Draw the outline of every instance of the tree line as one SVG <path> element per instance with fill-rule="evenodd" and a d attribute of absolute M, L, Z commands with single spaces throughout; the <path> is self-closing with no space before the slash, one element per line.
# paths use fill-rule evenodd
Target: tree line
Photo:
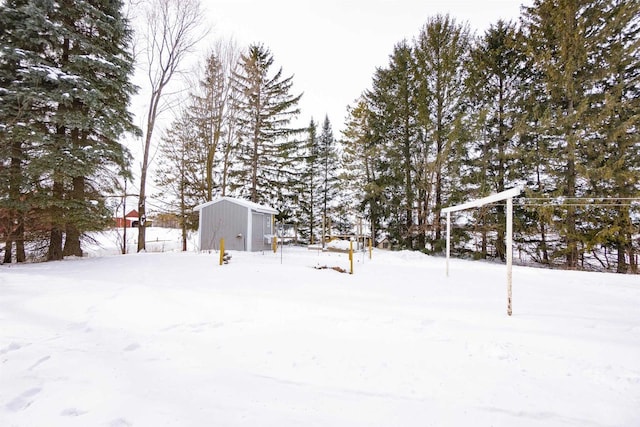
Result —
<path fill-rule="evenodd" d="M 187 230 L 197 226 L 193 208 L 218 196 L 235 196 L 277 207 L 280 221 L 296 223 L 302 239 L 317 241 L 328 231 L 351 233 L 358 215 L 369 221 L 374 239 L 388 238 L 395 248 L 441 253 L 444 246 L 442 208 L 518 185 L 526 187 L 526 202 L 516 203 L 515 237 L 521 251 L 538 263 L 578 268 L 597 263 L 620 272 L 637 271 L 640 146 L 638 139 L 639 2 L 615 0 L 535 0 L 516 22 L 499 21 L 479 36 L 447 14 L 430 17 L 413 39 L 397 42 L 387 64 L 376 69 L 369 88 L 349 107 L 341 138 L 335 138 L 329 118 L 301 127 L 293 126 L 302 94 L 293 93 L 293 78 L 277 66 L 269 48 L 258 42 L 242 49 L 231 42 L 218 42 L 207 53 L 179 106 L 167 101 L 167 89 L 200 39 L 198 1 L 157 0 L 148 11 L 146 53 L 150 91 L 146 120 L 141 130 L 135 127 L 127 107 L 137 89 L 130 82 L 133 71 L 133 34 L 120 1 L 77 3 L 8 0 L 1 8 L 0 61 L 0 225 L 5 243 L 5 262 L 25 259 L 24 242 L 36 242 L 49 259 L 81 254 L 81 235 L 107 226 L 111 218 L 107 195 L 123 191 L 132 175 L 129 150 L 120 142 L 126 131 L 143 137 L 143 150 L 138 209 L 142 226 L 146 218 L 147 175 L 152 176 L 166 209 L 179 217 L 185 249 Z M 453 232 L 453 250 L 468 256 L 504 258 L 504 206 L 497 204 L 458 216 Z M 174 119 L 164 132 L 153 132 L 160 116 L 171 109 Z M 143 250 L 145 227 L 139 227 L 138 250 Z"/>
<path fill-rule="evenodd" d="M 439 253 L 443 247 L 443 224 L 440 209 L 522 184 L 528 197 L 516 206 L 516 241 L 530 259 L 548 265 L 563 265 L 570 269 L 593 266 L 620 272 L 637 271 L 640 160 L 639 121 L 640 13 L 638 1 L 602 1 L 536 0 L 531 7 L 524 7 L 518 23 L 499 21 L 479 36 L 470 35 L 469 27 L 448 16 L 439 15 L 428 20 L 413 40 L 398 42 L 390 56 L 388 66 L 377 68 L 370 86 L 350 109 L 344 137 L 346 167 L 364 190 L 359 204 L 371 220 L 375 233 L 387 232 L 397 247 Z M 461 254 L 504 259 L 505 207 L 498 203 L 461 216 L 453 234 L 454 248 Z"/>

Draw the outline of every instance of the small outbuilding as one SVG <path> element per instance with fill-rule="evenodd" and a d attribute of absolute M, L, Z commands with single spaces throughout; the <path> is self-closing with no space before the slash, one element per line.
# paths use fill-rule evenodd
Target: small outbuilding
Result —
<path fill-rule="evenodd" d="M 276 209 L 245 200 L 228 197 L 221 197 L 213 201 L 197 206 L 194 210 L 199 212 L 199 226 L 198 230 L 200 250 L 218 249 L 221 237 L 225 242 L 225 249 L 241 251 L 258 251 L 270 249 L 273 233 L 273 216 L 278 213 Z"/>
<path fill-rule="evenodd" d="M 120 217 L 115 217 L 115 224 L 117 228 L 124 228 L 124 227 L 128 228 L 137 227 L 139 220 L 139 214 L 137 210 L 132 210 L 126 214 L 124 218 Z"/>

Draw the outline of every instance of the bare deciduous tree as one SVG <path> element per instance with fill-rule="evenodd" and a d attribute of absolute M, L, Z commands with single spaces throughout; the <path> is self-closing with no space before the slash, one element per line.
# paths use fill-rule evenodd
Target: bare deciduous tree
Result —
<path fill-rule="evenodd" d="M 141 170 L 138 208 L 139 216 L 138 251 L 145 250 L 146 192 L 146 184 L 149 165 L 153 133 L 161 113 L 169 107 L 165 92 L 173 77 L 180 73 L 187 57 L 206 34 L 201 24 L 203 15 L 199 0 L 150 0 L 147 4 L 145 41 L 147 74 L 150 92 L 144 136 L 143 156 Z"/>

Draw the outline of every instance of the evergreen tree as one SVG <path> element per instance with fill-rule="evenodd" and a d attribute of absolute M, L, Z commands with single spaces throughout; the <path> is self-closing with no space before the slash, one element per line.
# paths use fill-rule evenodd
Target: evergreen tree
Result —
<path fill-rule="evenodd" d="M 134 88 L 129 81 L 132 70 L 132 61 L 127 49 L 131 34 L 121 14 L 122 2 L 108 1 L 78 4 L 68 1 L 51 2 L 17 1 L 7 3 L 2 15 L 14 18 L 37 15 L 42 16 L 41 27 L 33 27 L 33 19 L 14 20 L 10 22 L 13 38 L 11 47 L 24 58 L 12 62 L 17 76 L 30 76 L 21 82 L 40 94 L 48 113 L 34 116 L 42 135 L 33 139 L 33 155 L 29 161 L 29 168 L 37 172 L 36 190 L 38 195 L 32 202 L 49 215 L 46 221 L 50 224 L 48 259 L 59 259 L 66 255 L 81 255 L 80 238 L 83 232 L 103 228 L 112 217 L 103 202 L 101 180 L 115 168 L 119 168 L 126 163 L 126 151 L 118 141 L 123 132 L 135 130 L 126 108 Z"/>
<path fill-rule="evenodd" d="M 417 161 L 421 156 L 422 143 L 417 114 L 417 88 L 415 82 L 415 61 L 412 48 L 404 41 L 395 46 L 388 68 L 377 68 L 373 81 L 373 88 L 367 94 L 374 112 L 372 129 L 378 140 L 382 142 L 384 155 L 388 166 L 386 173 L 388 184 L 387 188 L 390 205 L 389 232 L 393 239 L 398 241 L 404 247 L 413 249 L 418 219 L 415 214 L 418 168 Z M 422 243 L 424 249 L 424 239 L 420 239 Z"/>
<path fill-rule="evenodd" d="M 354 212 L 362 212 L 369 221 L 371 228 L 371 236 L 375 240 L 382 236 L 384 217 L 384 189 L 383 180 L 379 178 L 381 167 L 380 145 L 375 144 L 370 123 L 373 116 L 366 97 L 362 96 L 356 102 L 356 106 L 348 108 L 347 120 L 341 141 L 342 147 L 342 168 L 341 181 L 348 184 L 347 188 L 343 188 L 346 197 L 348 209 Z"/>
<path fill-rule="evenodd" d="M 302 95 L 291 95 L 292 77 L 283 78 L 281 68 L 271 76 L 271 70 L 274 60 L 269 50 L 262 45 L 253 44 L 241 58 L 238 71 L 233 74 L 233 85 L 237 95 L 234 100 L 237 113 L 236 125 L 240 133 L 240 147 L 236 169 L 232 172 L 234 176 L 233 188 L 237 189 L 240 195 L 248 197 L 252 202 L 279 204 L 284 207 L 283 197 L 293 189 L 286 184 L 293 181 L 294 168 L 292 166 L 297 159 L 291 156 L 298 143 L 289 139 L 300 131 L 289 127 L 290 121 L 299 111 L 296 106 Z"/>
<path fill-rule="evenodd" d="M 317 125 L 312 117 L 307 128 L 307 138 L 303 148 L 302 158 L 305 160 L 301 163 L 302 170 L 300 174 L 299 187 L 298 191 L 299 195 L 296 199 L 296 203 L 299 207 L 298 219 L 301 226 L 299 231 L 304 239 L 308 239 L 311 244 L 317 242 L 318 222 L 320 201 L 319 197 L 320 193 L 318 166 L 319 139 L 317 133 Z"/>
<path fill-rule="evenodd" d="M 519 177 L 514 175 L 517 143 L 516 127 L 521 115 L 519 100 L 520 91 L 522 87 L 523 55 L 519 49 L 518 38 L 515 25 L 499 21 L 496 25 L 492 25 L 471 51 L 471 59 L 468 65 L 469 75 L 466 84 L 469 90 L 470 108 L 470 123 L 474 128 L 475 135 L 467 153 L 469 170 L 465 178 L 467 182 L 468 194 L 478 198 L 510 188 Z M 497 256 L 504 261 L 505 255 L 505 218 L 504 205 L 500 204 L 493 207 L 478 209 L 475 222 L 480 225 L 482 236 L 482 256 L 487 257 L 487 231 L 497 229 L 497 238 L 495 244 Z"/>
<path fill-rule="evenodd" d="M 600 245 L 616 253 L 615 267 L 617 272 L 637 271 L 633 238 L 638 223 L 637 216 L 633 214 L 628 200 L 640 195 L 640 145 L 636 130 L 640 125 L 640 46 L 638 42 L 640 34 L 640 2 L 612 0 L 602 5 L 600 10 L 605 24 L 598 39 L 599 48 L 590 53 L 589 64 L 599 64 L 600 71 L 596 76 L 589 92 L 597 94 L 590 105 L 591 117 L 587 124 L 590 143 L 583 148 L 586 167 L 582 170 L 587 182 L 585 195 L 596 197 L 593 201 L 598 202 L 600 197 L 606 197 L 612 206 L 600 206 L 587 211 L 588 219 L 583 226 L 586 250 L 590 250 Z"/>
<path fill-rule="evenodd" d="M 584 218 L 584 210 L 575 206 L 575 198 L 585 196 L 584 188 L 580 183 L 581 167 L 589 167 L 584 156 L 585 148 L 590 142 L 586 131 L 591 113 L 589 106 L 598 95 L 593 89 L 596 77 L 599 72 L 599 64 L 592 62 L 595 53 L 601 50 L 603 45 L 603 29 L 606 23 L 603 19 L 603 2 L 596 0 L 585 1 L 569 0 L 535 0 L 532 6 L 524 9 L 523 21 L 527 37 L 527 53 L 532 60 L 533 75 L 540 78 L 546 100 L 544 109 L 539 117 L 541 130 L 548 137 L 550 158 L 542 160 L 553 166 L 548 170 L 555 177 L 555 188 L 551 189 L 551 195 L 564 197 L 568 202 L 564 211 L 559 213 L 556 225 L 564 237 L 563 254 L 567 268 L 576 269 L 578 265 L 582 248 L 579 227 L 580 218 Z"/>
<path fill-rule="evenodd" d="M 322 218 L 324 222 L 324 230 L 331 235 L 331 230 L 326 228 L 337 222 L 333 212 L 336 207 L 337 185 L 337 173 L 338 155 L 336 149 L 336 143 L 328 116 L 325 116 L 315 158 L 317 163 L 318 178 L 320 197 Z M 325 236 L 323 236 L 323 245 L 324 241 Z"/>
<path fill-rule="evenodd" d="M 193 127 L 192 117 L 186 111 L 177 118 L 163 137 L 160 146 L 160 158 L 157 170 L 156 179 L 157 186 L 162 189 L 162 197 L 168 207 L 168 212 L 174 214 L 178 217 L 182 233 L 182 250 L 186 252 L 188 231 L 197 228 L 197 216 L 193 213 L 196 206 L 209 200 L 206 187 L 201 184 L 206 184 L 208 177 L 203 173 L 202 168 L 203 163 L 198 155 L 200 140 L 197 129 Z"/>
<path fill-rule="evenodd" d="M 220 193 L 225 193 L 226 175 L 230 152 L 235 142 L 234 120 L 232 105 L 232 91 L 231 78 L 237 67 L 238 61 L 238 49 L 231 43 L 227 44 L 219 43 L 214 50 L 207 56 L 203 78 L 199 83 L 199 89 L 197 94 L 192 94 L 192 104 L 190 109 L 193 125 L 197 128 L 201 147 L 204 170 L 203 182 L 204 186 L 205 200 L 212 200 L 215 189 Z"/>
<path fill-rule="evenodd" d="M 447 15 L 437 15 L 425 24 L 415 42 L 416 68 L 416 79 L 418 90 L 418 107 L 419 121 L 423 134 L 425 146 L 421 168 L 425 171 L 421 185 L 424 193 L 421 197 L 429 207 L 424 212 L 431 212 L 433 219 L 432 250 L 439 251 L 443 250 L 441 209 L 447 205 L 458 201 L 464 195 L 459 191 L 460 166 L 463 150 L 461 135 L 464 130 L 462 119 L 464 113 L 466 68 L 470 41 L 468 26 L 459 24 L 452 18 Z"/>
<path fill-rule="evenodd" d="M 35 219 L 32 199 L 39 172 L 34 170 L 31 158 L 36 155 L 37 141 L 43 142 L 49 136 L 46 126 L 46 118 L 50 110 L 47 90 L 50 86 L 46 79 L 48 63 L 43 56 L 46 46 L 41 35 L 50 31 L 51 23 L 46 20 L 46 10 L 43 5 L 32 2 L 24 2 L 12 1 L 0 6 L 0 100 L 0 222 L 0 229 L 6 237 L 4 263 L 13 261 L 13 248 L 14 242 L 16 247 L 16 262 L 23 262 L 26 258 L 24 244 L 27 232 L 36 228 L 47 230 L 42 222 Z"/>

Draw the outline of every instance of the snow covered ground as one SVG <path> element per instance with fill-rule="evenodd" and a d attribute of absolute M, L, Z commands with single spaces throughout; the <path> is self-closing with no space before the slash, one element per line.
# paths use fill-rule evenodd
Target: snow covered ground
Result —
<path fill-rule="evenodd" d="M 353 276 L 317 266 L 348 268 L 347 255 L 286 247 L 283 253 L 234 253 L 229 265 L 218 266 L 218 253 L 175 252 L 113 255 L 115 248 L 93 248 L 91 253 L 103 256 L 40 264 L 0 266 L 0 426 L 582 426 L 640 426 L 640 279 L 636 276 L 514 268 L 514 317 L 506 316 L 505 270 L 503 265 L 453 260 L 449 279 L 445 277 L 444 260 L 415 253 L 375 251 L 372 260 L 357 253 Z M 168 232 L 163 249 L 180 240 Z"/>

